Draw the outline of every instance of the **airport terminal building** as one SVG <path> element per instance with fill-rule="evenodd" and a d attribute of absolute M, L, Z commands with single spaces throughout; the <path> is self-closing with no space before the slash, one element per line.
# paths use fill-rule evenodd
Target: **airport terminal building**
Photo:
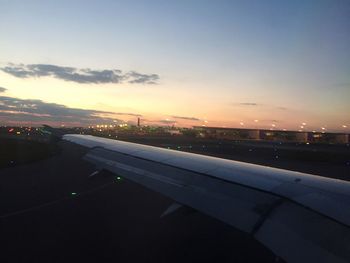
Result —
<path fill-rule="evenodd" d="M 254 129 L 232 128 L 213 127 L 197 126 L 192 127 L 198 132 L 198 136 L 204 138 L 222 139 L 235 140 L 254 140 L 277 141 L 291 142 L 314 143 L 334 143 L 345 144 L 349 143 L 349 134 L 343 133 L 310 132 L 306 131 L 294 131 L 274 130 Z"/>

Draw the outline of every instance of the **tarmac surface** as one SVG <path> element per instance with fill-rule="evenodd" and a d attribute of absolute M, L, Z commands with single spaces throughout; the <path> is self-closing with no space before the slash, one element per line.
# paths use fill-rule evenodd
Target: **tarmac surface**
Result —
<path fill-rule="evenodd" d="M 136 184 L 123 179 L 117 180 L 116 176 L 105 171 L 92 178 L 88 177 L 96 168 L 81 159 L 85 152 L 85 148 L 65 142 L 59 142 L 60 151 L 55 155 L 43 160 L 8 168 L 0 168 L 0 239 L 1 245 L 0 262 L 276 262 L 275 256 L 267 249 L 250 237 L 217 220 L 197 212 L 181 210 L 163 218 L 159 217 L 170 204 L 172 200 Z M 340 154 L 337 158 L 319 159 L 313 157 L 300 160 L 300 156 L 296 153 L 297 149 L 271 144 L 252 144 L 236 143 L 236 145 L 226 144 L 222 150 L 211 142 L 194 144 L 188 151 L 197 152 L 306 172 L 349 180 L 349 166 L 347 162 L 349 148 L 344 147 L 339 150 L 331 147 L 332 156 Z M 186 149 L 188 143 L 183 142 L 166 145 L 162 142 L 142 142 L 167 147 Z M 282 158 L 276 158 L 276 150 Z M 317 151 L 325 151 L 315 146 Z"/>
<path fill-rule="evenodd" d="M 275 262 L 275 256 L 268 250 L 248 236 L 221 222 L 197 212 L 179 211 L 163 218 L 159 217 L 173 201 L 145 188 L 123 179 L 117 181 L 115 175 L 104 172 L 93 178 L 87 178 L 95 169 L 92 165 L 82 160 L 84 149 L 66 142 L 60 142 L 61 153 L 47 159 L 10 168 L 0 169 L 0 239 L 1 245 L 0 262 L 258 262 Z"/>
<path fill-rule="evenodd" d="M 254 141 L 250 140 L 242 141 L 189 138 L 179 136 L 167 137 L 148 137 L 144 138 L 139 136 L 132 137 L 128 136 L 117 138 L 127 141 L 183 151 L 202 154 L 251 163 L 269 166 L 322 176 L 344 180 L 350 180 L 350 144 L 336 144 L 300 143 L 271 141 Z"/>

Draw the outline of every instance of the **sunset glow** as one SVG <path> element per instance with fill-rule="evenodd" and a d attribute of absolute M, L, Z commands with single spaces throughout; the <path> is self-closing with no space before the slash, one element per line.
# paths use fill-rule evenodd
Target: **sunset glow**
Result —
<path fill-rule="evenodd" d="M 256 4 L 249 8 L 244 1 L 215 1 L 202 3 L 198 6 L 199 1 L 138 1 L 133 3 L 137 8 L 132 7 L 132 1 L 31 1 L 2 1 L 0 32 L 3 37 L 0 42 L 0 124 L 12 124 L 84 126 L 103 124 L 110 125 L 117 122 L 136 123 L 139 116 L 144 124 L 186 127 L 199 126 L 235 127 L 319 131 L 348 131 L 350 124 L 350 19 L 349 15 L 350 5 L 348 1 L 252 1 Z"/>

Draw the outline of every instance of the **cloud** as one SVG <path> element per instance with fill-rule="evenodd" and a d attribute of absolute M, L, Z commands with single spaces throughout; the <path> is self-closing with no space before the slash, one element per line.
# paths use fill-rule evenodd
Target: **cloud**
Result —
<path fill-rule="evenodd" d="M 160 120 L 156 121 L 156 122 L 169 125 L 172 125 L 178 123 L 176 121 L 172 120 L 164 119 L 166 120 Z"/>
<path fill-rule="evenodd" d="M 270 109 L 268 108 L 280 110 L 284 111 L 289 109 L 287 107 L 271 105 L 258 103 L 252 102 L 241 102 L 239 103 L 232 103 L 231 105 L 241 106 L 254 107 L 256 106 L 260 108 L 263 108 Z"/>
<path fill-rule="evenodd" d="M 8 89 L 1 87 L 0 88 L 0 93 L 2 93 L 6 91 Z"/>
<path fill-rule="evenodd" d="M 280 107 L 275 107 L 279 110 L 284 110 L 282 111 L 288 110 L 288 108 L 279 106 Z"/>
<path fill-rule="evenodd" d="M 246 106 L 258 106 L 259 104 L 252 102 L 241 102 L 243 103 L 239 103 L 239 105 Z"/>
<path fill-rule="evenodd" d="M 200 119 L 199 118 L 191 117 L 177 116 L 170 116 L 175 119 L 187 120 L 196 121 L 200 121 Z"/>
<path fill-rule="evenodd" d="M 263 105 L 255 102 L 251 102 L 247 101 L 249 102 L 234 102 L 229 104 L 232 106 L 239 106 L 250 107 L 261 106 L 265 106 Z"/>
<path fill-rule="evenodd" d="M 133 83 L 150 84 L 157 84 L 158 79 L 159 81 L 159 76 L 156 74 L 148 74 L 150 75 L 138 73 L 134 71 L 131 71 L 125 75 L 128 80 L 129 83 Z"/>
<path fill-rule="evenodd" d="M 48 103 L 41 100 L 25 99 L 13 98 L 15 97 L 0 96 L 0 121 L 4 122 L 13 123 L 30 122 L 40 124 L 45 122 L 56 123 L 62 123 L 74 125 L 87 125 L 110 122 L 121 121 L 113 117 L 114 113 L 110 112 L 94 110 L 71 108 L 60 104 L 52 103 Z"/>
<path fill-rule="evenodd" d="M 113 113 L 117 115 L 129 116 L 138 117 L 142 117 L 142 115 L 140 114 L 131 113 L 117 112 L 118 113 Z"/>
<path fill-rule="evenodd" d="M 143 74 L 133 71 L 123 73 L 121 70 L 115 69 L 93 70 L 88 68 L 82 69 L 46 64 L 30 64 L 26 65 L 22 64 L 15 64 L 9 63 L 7 66 L 0 68 L 3 72 L 19 78 L 24 78 L 37 77 L 37 78 L 50 76 L 59 79 L 78 83 L 89 84 L 124 83 L 124 82 L 142 84 L 156 84 L 159 79 L 159 75 L 155 74 Z"/>

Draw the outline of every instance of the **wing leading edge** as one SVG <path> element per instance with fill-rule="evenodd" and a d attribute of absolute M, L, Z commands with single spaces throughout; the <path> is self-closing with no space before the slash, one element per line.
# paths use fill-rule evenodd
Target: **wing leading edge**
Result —
<path fill-rule="evenodd" d="M 320 177 L 302 173 L 194 154 L 85 135 L 64 135 L 62 139 L 91 148 L 84 158 L 100 167 L 123 176 L 128 179 L 167 196 L 179 203 L 191 207 L 252 235 L 276 254 L 289 262 L 350 262 L 350 182 Z"/>

